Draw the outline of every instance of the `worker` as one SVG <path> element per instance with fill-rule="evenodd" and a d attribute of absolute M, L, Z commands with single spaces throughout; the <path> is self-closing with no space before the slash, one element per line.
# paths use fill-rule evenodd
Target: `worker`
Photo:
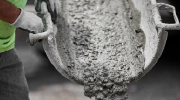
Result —
<path fill-rule="evenodd" d="M 24 11 L 23 8 L 25 7 L 27 0 L 0 0 L 0 100 L 29 100 L 29 98 L 28 93 L 29 95 L 28 87 L 24 72 L 24 67 L 23 69 L 22 63 L 14 47 L 15 43 L 15 32 L 16 28 L 22 29 L 36 34 L 42 32 L 44 27 L 41 18 L 34 14 L 33 13 Z M 47 4 L 48 10 L 51 14 L 53 23 L 56 23 L 57 16 L 59 13 L 60 8 L 60 4 L 59 0 L 40 0 L 35 0 L 35 5 L 36 11 L 40 12 L 41 5 L 42 1 L 45 1 Z"/>

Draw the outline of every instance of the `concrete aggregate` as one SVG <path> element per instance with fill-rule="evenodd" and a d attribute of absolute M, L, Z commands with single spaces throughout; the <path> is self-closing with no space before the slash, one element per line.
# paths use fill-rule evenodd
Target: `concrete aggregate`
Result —
<path fill-rule="evenodd" d="M 140 21 L 140 13 L 135 9 L 131 0 L 62 0 L 62 14 L 60 28 L 58 33 L 56 37 L 60 37 L 57 41 L 59 54 L 63 59 L 63 64 L 67 66 L 71 72 L 72 78 L 73 76 L 77 83 L 84 85 L 84 95 L 90 97 L 95 96 L 96 100 L 126 100 L 127 98 L 126 92 L 128 88 L 128 84 L 132 81 L 136 80 L 142 73 L 145 59 L 143 55 L 144 46 L 145 42 L 144 34 L 139 25 Z M 76 80 L 81 78 L 84 80 Z"/>

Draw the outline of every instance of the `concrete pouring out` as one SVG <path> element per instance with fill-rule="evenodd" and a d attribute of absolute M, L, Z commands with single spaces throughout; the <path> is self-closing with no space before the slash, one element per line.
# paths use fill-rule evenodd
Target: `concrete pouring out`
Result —
<path fill-rule="evenodd" d="M 157 9 L 155 5 L 157 3 L 153 0 L 109 0 L 61 0 L 62 7 L 61 11 L 61 15 L 59 17 L 57 25 L 57 33 L 50 33 L 49 37 L 43 41 L 43 45 L 46 52 L 51 62 L 56 68 L 59 72 L 67 78 L 79 84 L 84 85 L 84 95 L 90 97 L 95 97 L 96 100 L 126 100 L 128 96 L 126 94 L 128 87 L 129 83 L 139 80 L 143 76 L 152 68 L 157 61 L 161 54 L 163 50 L 167 35 L 166 29 L 179 29 L 174 25 L 170 26 L 162 24 L 158 21 L 159 17 L 157 14 Z M 171 9 L 171 6 L 163 4 L 157 4 L 157 6 L 164 10 L 164 7 L 170 7 L 167 9 Z M 176 20 L 176 24 L 178 24 L 178 20 Z"/>
<path fill-rule="evenodd" d="M 144 61 L 143 51 L 144 49 L 144 34 L 139 25 L 140 18 L 140 14 L 133 6 L 132 2 L 116 0 L 89 0 L 91 1 L 82 0 L 78 1 L 66 0 L 63 4 L 64 8 L 62 12 L 66 19 L 60 19 L 65 22 L 59 23 L 60 28 L 56 37 L 58 37 L 57 41 L 58 45 L 58 49 L 59 53 L 62 58 L 62 63 L 66 66 L 70 67 L 70 69 L 79 68 L 75 70 L 79 73 L 79 77 L 83 77 L 82 84 L 84 84 L 85 95 L 91 97 L 96 96 L 97 100 L 105 98 L 112 100 L 117 97 L 124 99 L 128 96 L 125 96 L 129 82 L 134 79 L 139 75 L 143 73 Z"/>

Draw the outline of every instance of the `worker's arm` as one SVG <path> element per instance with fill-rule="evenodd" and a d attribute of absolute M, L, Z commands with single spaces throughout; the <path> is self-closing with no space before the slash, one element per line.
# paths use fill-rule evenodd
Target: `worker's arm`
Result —
<path fill-rule="evenodd" d="M 12 4 L 9 2 L 5 0 L 0 0 L 0 19 L 4 21 L 9 23 L 13 23 L 17 18 L 20 14 L 21 12 L 21 10 L 17 8 Z"/>
<path fill-rule="evenodd" d="M 27 12 L 22 9 L 23 8 L 18 8 L 16 7 L 12 4 L 6 0 L 0 0 L 0 19 L 4 21 L 9 23 L 17 28 L 18 28 L 34 33 L 38 33 L 43 31 L 43 26 L 44 28 L 43 23 L 41 18 L 40 18 L 36 15 L 30 12 Z"/>

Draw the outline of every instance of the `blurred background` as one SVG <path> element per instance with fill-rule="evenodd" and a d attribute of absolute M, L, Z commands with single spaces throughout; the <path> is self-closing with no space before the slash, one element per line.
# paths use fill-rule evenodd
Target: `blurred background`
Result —
<path fill-rule="evenodd" d="M 22 59 L 26 74 L 27 80 L 29 85 L 30 95 L 31 100 L 94 100 L 94 98 L 91 99 L 84 96 L 83 93 L 83 87 L 72 82 L 61 76 L 51 64 L 48 59 L 44 51 L 41 43 L 37 43 L 34 47 L 31 46 L 25 42 L 28 37 L 28 33 L 17 29 L 16 34 L 16 48 L 21 59 Z M 180 31 L 168 31 L 169 34 L 165 48 L 161 57 L 158 62 L 149 73 L 146 74 L 142 79 L 137 82 L 130 84 L 128 92 L 129 96 L 129 100 L 180 100 L 180 51 L 179 45 L 180 41 Z M 164 23 L 174 23 L 174 20 L 172 14 L 166 11 L 161 11 L 161 16 Z M 162 2 L 167 3 L 172 5 L 176 7 L 178 17 L 180 18 L 180 6 L 177 0 L 159 0 L 156 2 Z M 24 10 L 34 12 L 34 8 L 33 6 L 34 0 L 28 0 L 27 6 Z"/>

